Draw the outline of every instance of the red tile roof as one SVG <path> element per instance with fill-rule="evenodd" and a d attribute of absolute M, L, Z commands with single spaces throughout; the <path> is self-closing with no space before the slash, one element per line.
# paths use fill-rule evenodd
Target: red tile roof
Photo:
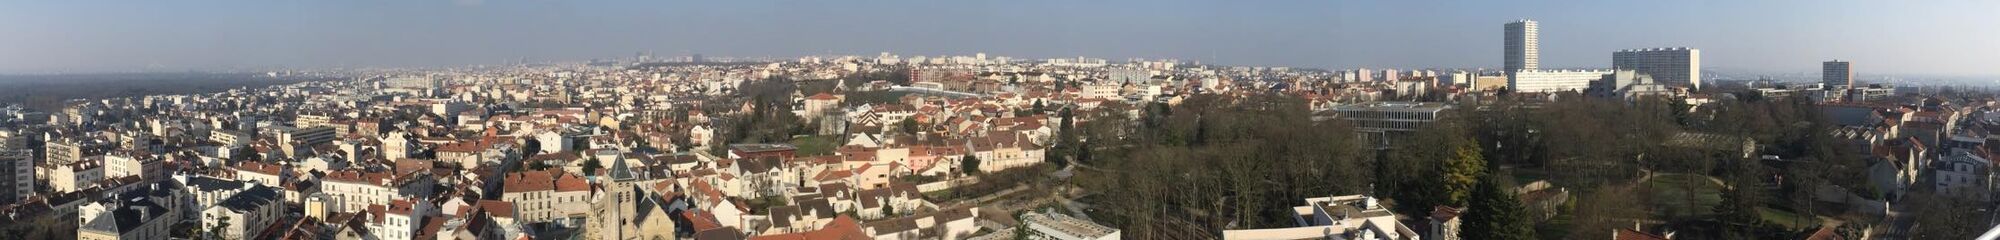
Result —
<path fill-rule="evenodd" d="M 477 205 L 478 208 L 483 209 L 491 215 L 499 217 L 506 217 L 511 218 L 515 216 L 514 204 L 509 202 L 494 200 L 480 200 Z"/>

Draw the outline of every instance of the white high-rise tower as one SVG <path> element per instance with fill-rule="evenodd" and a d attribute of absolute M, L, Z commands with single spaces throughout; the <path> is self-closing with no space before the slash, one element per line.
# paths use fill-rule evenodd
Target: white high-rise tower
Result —
<path fill-rule="evenodd" d="M 1538 27 L 1535 21 L 1523 19 L 1518 21 L 1505 24 L 1504 55 L 1505 59 L 1504 70 L 1509 74 L 1522 70 L 1533 70 L 1538 68 Z"/>

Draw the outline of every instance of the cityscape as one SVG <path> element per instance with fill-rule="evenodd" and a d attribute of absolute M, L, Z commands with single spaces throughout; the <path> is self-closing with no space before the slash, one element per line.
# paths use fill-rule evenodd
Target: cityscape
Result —
<path fill-rule="evenodd" d="M 86 8 L 135 15 L 106 21 L 0 23 L 23 38 L 0 41 L 0 239 L 2000 239 L 2000 49 L 1923 36 L 1878 40 L 1859 30 L 1811 43 L 1764 44 L 1800 33 L 1790 21 L 1670 20 L 1779 29 L 1742 36 L 1733 30 L 1617 37 L 1616 29 L 1646 29 L 1657 14 L 1637 14 L 1626 22 L 1578 19 L 1578 11 L 1643 11 L 1583 2 L 1534 2 L 1531 7 L 1570 6 L 1543 12 L 1490 11 L 1451 3 L 650 3 L 435 1 L 407 9 L 343 2 L 241 14 L 244 21 L 163 20 L 189 29 L 146 30 L 144 19 L 171 10 L 108 7 L 87 3 L 0 3 L 0 21 L 35 17 L 87 18 Z M 1295 23 L 1340 32 L 1367 26 L 1473 28 L 1452 32 L 1449 41 L 1383 33 L 1364 41 L 1397 53 L 1333 46 L 1335 54 L 1287 52 L 1284 13 L 1315 13 L 1340 21 Z M 1965 9 L 2000 6 L 1987 3 L 1940 3 L 1934 18 L 1900 18 L 1898 22 L 1987 29 L 1954 33 L 1956 38 L 2000 37 L 2000 18 Z M 1830 1 L 1821 10 L 1886 12 L 1879 16 L 1778 12 L 1777 17 L 1889 18 L 1926 9 L 1887 3 Z M 1202 46 L 1153 48 L 1143 43 L 1091 40 L 1119 29 L 1178 29 L 1170 35 L 1228 35 L 1155 40 Z M 1354 18 L 1406 4 L 1483 14 L 1479 17 Z M 1695 1 L 1687 11 L 1706 19 L 1736 19 L 1767 4 Z M 1164 10 L 1139 26 L 1046 27 L 1086 18 L 1117 19 L 1129 13 Z M 421 39 L 316 44 L 291 38 L 396 38 L 510 32 L 507 38 Z M 1807 50 L 1849 40 L 1911 55 Z M 589 14 L 583 9 L 640 9 L 706 21 Z M 858 23 L 883 16 L 957 15 L 959 18 Z M 93 36 L 161 35 L 146 43 L 89 40 Z M 909 28 L 894 41 L 866 36 L 875 28 Z M 285 31 L 206 35 L 143 31 L 226 32 L 274 27 Z M 715 26 L 628 28 L 615 21 Z M 1473 42 L 1406 50 L 1396 43 Z M 934 25 L 961 25 L 976 32 L 924 31 Z M 1002 10 L 1052 9 L 1045 17 Z M 656 40 L 613 37 L 672 32 Z M 318 29 L 351 21 L 380 24 Z M 571 24 L 561 32 L 534 23 Z M 1425 55 L 1436 48 L 1474 50 Z M 117 51 L 132 48 L 174 48 L 160 51 Z"/>

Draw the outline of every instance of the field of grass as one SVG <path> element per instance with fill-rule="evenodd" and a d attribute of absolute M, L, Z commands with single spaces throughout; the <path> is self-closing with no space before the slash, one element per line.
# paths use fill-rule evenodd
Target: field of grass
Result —
<path fill-rule="evenodd" d="M 789 143 L 797 147 L 797 156 L 814 156 L 829 155 L 841 144 L 839 136 L 823 135 L 814 135 L 794 138 Z"/>
<path fill-rule="evenodd" d="M 1685 174 L 1666 174 L 1649 179 L 1643 186 L 1647 189 L 1648 197 L 1653 204 L 1655 216 L 1671 219 L 1706 216 L 1714 214 L 1714 209 L 1722 200 L 1720 193 L 1723 187 L 1711 181 L 1706 176 Z"/>
<path fill-rule="evenodd" d="M 1790 230 L 1797 231 L 1809 228 L 1817 228 L 1821 220 L 1812 217 L 1799 215 L 1785 210 L 1773 209 L 1766 207 L 1760 207 L 1757 209 L 1759 218 L 1766 222 L 1780 225 L 1785 227 Z"/>

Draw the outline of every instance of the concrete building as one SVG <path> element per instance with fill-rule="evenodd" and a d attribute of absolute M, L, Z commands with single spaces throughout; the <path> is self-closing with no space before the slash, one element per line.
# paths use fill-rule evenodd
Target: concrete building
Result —
<path fill-rule="evenodd" d="M 1634 100 L 1641 97 L 1660 96 L 1674 96 L 1676 91 L 1648 75 L 1629 69 L 1619 69 L 1610 74 L 1602 75 L 1602 79 L 1594 82 L 1592 87 L 1586 92 L 1593 96 L 1609 98 L 1617 98 L 1629 100 Z"/>
<path fill-rule="evenodd" d="M 1291 207 L 1295 214 L 1298 227 L 1282 228 L 1234 230 L 1224 230 L 1223 239 L 1413 239 L 1422 238 L 1417 232 L 1398 221 L 1396 215 L 1377 202 L 1376 198 L 1360 195 L 1306 198 L 1306 206 Z"/>
<path fill-rule="evenodd" d="M 1613 57 L 1613 67 L 1622 70 L 1633 70 L 1641 74 L 1649 75 L 1657 83 L 1674 86 L 1683 86 L 1697 89 L 1702 87 L 1701 76 L 1700 50 L 1690 48 L 1681 47 L 1673 48 L 1628 49 L 1614 52 Z"/>
<path fill-rule="evenodd" d="M 165 178 L 164 159 L 149 155 L 137 155 L 121 153 L 103 155 L 104 173 L 105 178 L 116 178 L 128 176 L 139 176 L 141 180 L 149 181 L 163 179 Z"/>
<path fill-rule="evenodd" d="M 221 226 L 222 231 L 213 233 L 224 239 L 242 239 L 255 237 L 255 235 L 263 232 L 275 222 L 283 220 L 285 207 L 276 188 L 265 186 L 258 186 L 238 193 L 203 211 L 201 222 L 204 229 L 213 229 Z"/>
<path fill-rule="evenodd" d="M 170 226 L 179 221 L 177 214 L 173 214 L 176 209 L 170 208 L 148 201 L 136 201 L 90 216 L 86 216 L 77 231 L 76 239 L 91 240 L 154 239 L 167 239 L 172 230 Z"/>
<path fill-rule="evenodd" d="M 43 170 L 46 174 L 48 183 L 54 192 L 70 192 L 89 187 L 104 179 L 103 159 L 100 157 L 66 164 L 49 166 Z"/>
<path fill-rule="evenodd" d="M 0 130 L 0 149 L 29 149 L 27 144 L 30 140 L 27 135 L 17 130 Z"/>
<path fill-rule="evenodd" d="M 1519 71 L 1539 69 L 1538 27 L 1535 21 L 1524 19 L 1505 24 L 1504 55 L 1505 60 L 1504 69 L 1509 74 Z"/>
<path fill-rule="evenodd" d="M 1083 240 L 1122 239 L 1120 230 L 1062 214 L 1029 212 L 1022 215 L 1021 219 L 1023 227 L 1027 227 L 1035 233 L 1027 239 Z"/>
<path fill-rule="evenodd" d="M 335 128 L 327 126 L 319 126 L 315 127 L 308 127 L 298 128 L 280 127 L 276 128 L 277 137 L 282 144 L 296 143 L 305 146 L 313 146 L 330 142 L 336 137 Z"/>
<path fill-rule="evenodd" d="M 1331 110 L 1320 114 L 1325 117 L 1314 117 L 1318 120 L 1333 118 L 1343 119 L 1355 123 L 1355 129 L 1365 143 L 1374 148 L 1389 148 L 1389 136 L 1412 133 L 1427 126 L 1440 117 L 1443 112 L 1451 107 L 1447 105 L 1435 103 L 1401 102 L 1373 102 L 1366 103 L 1336 106 Z"/>
<path fill-rule="evenodd" d="M 45 144 L 46 164 L 53 165 L 62 165 L 74 163 L 85 157 L 85 153 L 81 142 L 66 139 L 56 140 L 53 139 Z"/>
<path fill-rule="evenodd" d="M 1822 82 L 1826 87 L 1831 89 L 1850 88 L 1855 84 L 1853 79 L 1854 77 L 1850 62 L 1835 60 L 1822 62 Z"/>
<path fill-rule="evenodd" d="M 1588 89 L 1592 81 L 1598 80 L 1610 72 L 1602 71 L 1541 70 L 1523 70 L 1510 75 L 1508 88 L 1516 92 L 1545 92 L 1582 91 Z"/>
<path fill-rule="evenodd" d="M 0 149 L 0 205 L 15 203 L 33 195 L 35 186 L 32 151 L 23 149 Z"/>

